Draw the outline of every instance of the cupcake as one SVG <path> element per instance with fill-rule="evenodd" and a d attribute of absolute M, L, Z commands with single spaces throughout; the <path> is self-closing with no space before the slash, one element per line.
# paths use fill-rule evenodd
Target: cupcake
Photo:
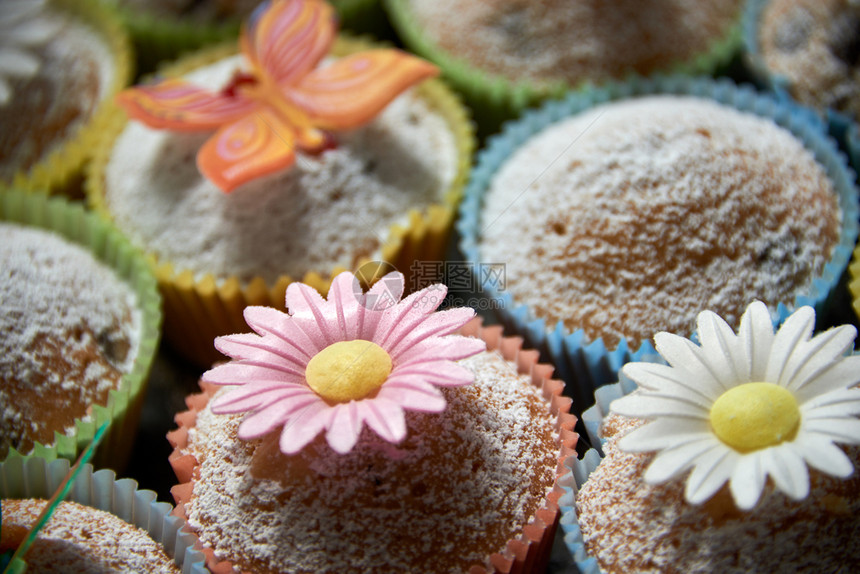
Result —
<path fill-rule="evenodd" d="M 849 0 L 826 0 L 822 2 L 803 0 L 761 0 L 749 3 L 746 16 L 745 32 L 748 55 L 752 68 L 759 80 L 769 88 L 786 92 L 798 102 L 822 112 L 832 110 L 855 118 L 860 117 L 860 70 L 857 51 L 860 21 L 860 6 Z"/>
<path fill-rule="evenodd" d="M 559 0 L 524 2 L 517 0 L 474 0 L 466 3 L 453 0 L 386 0 L 384 4 L 388 10 L 392 23 L 406 46 L 437 64 L 473 109 L 482 135 L 493 134 L 505 119 L 517 116 L 526 107 L 586 83 L 600 84 L 624 78 L 632 74 L 648 75 L 657 72 L 711 73 L 731 59 L 740 46 L 740 21 L 742 2 L 738 0 L 713 0 L 706 2 L 667 2 L 663 1 L 611 3 Z"/>
<path fill-rule="evenodd" d="M 9 0 L 4 2 L 0 17 L 0 50 L 4 54 L 0 74 L 0 185 L 54 192 L 79 193 L 83 165 L 89 157 L 95 140 L 104 126 L 104 116 L 112 98 L 131 78 L 131 57 L 128 40 L 115 15 L 93 0 Z"/>
<path fill-rule="evenodd" d="M 580 409 L 591 405 L 594 388 L 613 380 L 622 363 L 652 350 L 648 341 L 657 330 L 692 333 L 698 311 L 711 307 L 735 326 L 746 302 L 758 297 L 776 314 L 807 303 L 823 309 L 847 264 L 858 233 L 856 192 L 849 171 L 819 122 L 809 113 L 723 82 L 671 78 L 627 83 L 548 106 L 511 126 L 480 156 L 459 221 L 463 251 L 476 268 L 489 261 L 505 264 L 504 281 L 484 286 L 484 292 L 498 300 L 499 319 L 553 359 Z"/>
<path fill-rule="evenodd" d="M 386 275 L 365 294 L 350 272 L 335 277 L 327 301 L 306 284 L 292 284 L 287 291 L 288 315 L 270 308 L 248 308 L 245 316 L 256 333 L 219 338 L 215 344 L 234 359 L 202 375 L 203 394 L 188 399 L 191 410 L 176 417 L 180 428 L 168 437 L 177 448 L 171 459 L 181 484 L 173 489 L 179 510 L 199 538 L 212 571 L 294 572 L 465 571 L 539 572 L 545 568 L 557 520 L 558 474 L 574 445 L 573 423 L 559 383 L 546 378 L 551 369 L 536 364 L 537 353 L 520 351 L 520 341 L 502 338 L 499 328 L 482 329 L 474 320 L 462 328 L 469 336 L 449 334 L 474 317 L 474 310 L 459 307 L 433 314 L 445 295 L 445 286 L 433 285 L 400 301 L 405 282 L 401 274 Z"/>
<path fill-rule="evenodd" d="M 130 450 L 147 376 L 158 345 L 161 311 L 155 280 L 147 263 L 114 228 L 77 206 L 62 200 L 48 200 L 43 196 L 10 191 L 0 193 L 0 323 L 0 399 L 4 406 L 0 424 L 0 461 L 10 456 L 37 454 L 50 459 L 59 456 L 71 458 L 92 439 L 96 428 L 109 421 L 112 429 L 99 451 L 98 462 L 121 468 Z"/>
<path fill-rule="evenodd" d="M 756 301 L 747 308 L 737 334 L 716 313 L 702 312 L 698 324 L 699 345 L 676 335 L 661 332 L 654 339 L 667 364 L 630 363 L 621 372 L 637 384 L 608 387 L 594 408 L 600 426 L 603 458 L 593 451 L 582 461 L 575 461 L 575 508 L 565 508 L 565 538 L 583 572 L 714 572 L 784 571 L 849 572 L 860 566 L 856 513 L 860 508 L 860 479 L 854 469 L 860 461 L 860 408 L 860 355 L 849 356 L 857 330 L 848 324 L 812 336 L 815 317 L 814 309 L 805 306 L 790 315 L 775 334 L 766 305 Z"/>
<path fill-rule="evenodd" d="M 45 573 L 88 572 L 151 572 L 156 573 L 203 572 L 202 555 L 191 547 L 192 538 L 183 532 L 184 521 L 170 515 L 171 504 L 156 502 L 154 492 L 138 489 L 135 481 L 129 479 L 117 480 L 111 470 L 94 471 L 90 465 L 85 465 L 77 475 L 66 499 L 58 503 L 48 521 L 42 525 L 23 559 L 16 558 L 7 571 L 14 572 L 32 571 Z M 63 479 L 69 474 L 69 462 L 63 459 L 50 462 L 37 458 L 24 465 L 0 462 L 0 495 L 2 499 L 2 534 L 0 538 L 0 553 L 13 552 L 22 544 L 55 491 L 63 487 Z"/>
<path fill-rule="evenodd" d="M 199 366 L 217 359 L 211 344 L 214 337 L 243 329 L 242 309 L 250 303 L 283 307 L 284 289 L 293 280 L 304 280 L 324 291 L 334 272 L 357 268 L 373 258 L 407 271 L 415 259 L 440 260 L 443 254 L 470 161 L 473 137 L 462 106 L 438 81 L 422 80 L 436 71 L 431 65 L 396 50 L 374 49 L 353 40 L 336 41 L 335 52 L 352 54 L 314 68 L 334 40 L 333 9 L 318 0 L 287 0 L 272 3 L 251 22 L 243 37 L 244 57 L 256 72 L 251 73 L 242 58 L 218 49 L 189 59 L 174 70 L 188 75 L 124 93 L 122 103 L 139 122 L 115 118 L 115 135 L 104 140 L 88 182 L 91 205 L 109 217 L 154 259 L 166 303 L 166 332 L 171 343 Z M 279 91 L 262 89 L 276 77 L 284 87 Z M 297 62 L 294 51 L 304 56 L 300 64 L 285 68 L 287 62 Z M 207 92 L 196 85 L 221 88 L 221 92 Z M 201 133 L 182 131 L 203 126 Z M 288 30 L 274 37 L 271 30 Z"/>

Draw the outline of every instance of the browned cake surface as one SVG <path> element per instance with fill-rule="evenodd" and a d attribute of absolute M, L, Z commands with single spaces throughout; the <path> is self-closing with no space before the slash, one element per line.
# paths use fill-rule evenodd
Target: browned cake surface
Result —
<path fill-rule="evenodd" d="M 245 570 L 257 572 L 462 572 L 504 549 L 505 542 L 521 533 L 523 525 L 543 503 L 554 481 L 559 450 L 553 418 L 538 389 L 495 353 L 486 353 L 462 362 L 476 371 L 476 384 L 444 391 L 450 406 L 442 414 L 407 412 L 408 435 L 398 446 L 387 443 L 366 429 L 354 450 L 344 456 L 333 453 L 321 437 L 296 456 L 283 456 L 278 449 L 278 432 L 254 442 L 240 442 L 235 435 L 241 416 L 214 415 L 207 409 L 200 412 L 187 449 L 200 461 L 192 499 L 186 508 L 190 522 L 204 543 Z"/>
<path fill-rule="evenodd" d="M 110 390 L 119 387 L 123 373 L 128 372 L 136 357 L 140 327 L 140 313 L 135 308 L 135 297 L 131 288 L 83 249 L 47 232 L 0 222 L 0 375 L 0 459 L 5 457 L 11 446 L 24 453 L 31 451 L 35 440 L 47 445 L 53 443 L 55 430 L 63 434 L 93 403 L 106 404 Z"/>
<path fill-rule="evenodd" d="M 73 502 L 66 501 L 61 503 L 43 529 L 25 557 L 29 572 L 67 574 L 103 574 L 136 572 L 150 574 L 163 574 L 180 573 L 180 568 L 146 532 L 110 513 Z M 35 523 L 47 501 L 38 499 L 20 500 L 2 500 L 2 538 L 0 542 L 0 552 L 18 546 Z"/>

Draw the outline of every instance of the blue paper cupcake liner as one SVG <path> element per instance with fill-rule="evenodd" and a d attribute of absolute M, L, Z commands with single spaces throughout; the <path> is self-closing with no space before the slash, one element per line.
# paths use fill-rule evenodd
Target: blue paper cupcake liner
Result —
<path fill-rule="evenodd" d="M 531 137 L 556 122 L 602 103 L 632 97 L 656 94 L 690 95 L 709 99 L 771 120 L 790 131 L 812 152 L 831 180 L 838 194 L 843 216 L 839 242 L 820 276 L 814 279 L 809 292 L 797 297 L 791 307 L 783 305 L 770 310 L 775 320 L 782 320 L 796 307 L 811 304 L 819 314 L 828 307 L 840 278 L 847 267 L 858 236 L 858 196 L 853 173 L 830 137 L 822 120 L 813 111 L 782 99 L 758 93 L 748 86 L 738 86 L 729 80 L 717 80 L 679 76 L 663 76 L 650 78 L 638 78 L 582 93 L 571 94 L 565 100 L 548 102 L 540 108 L 528 112 L 520 119 L 506 124 L 501 134 L 492 137 L 477 158 L 456 225 L 461 238 L 460 249 L 473 270 L 480 269 L 479 241 L 482 227 L 481 214 L 484 196 L 492 177 L 511 155 Z M 508 332 L 522 336 L 527 344 L 542 353 L 542 359 L 554 363 L 558 375 L 567 385 L 566 393 L 574 399 L 574 412 L 580 413 L 594 402 L 593 393 L 599 387 L 616 380 L 622 364 L 655 352 L 649 341 L 634 350 L 623 337 L 615 348 L 608 348 L 601 339 L 589 340 L 581 329 L 570 333 L 560 322 L 553 327 L 533 314 L 529 307 L 493 285 L 482 284 L 482 278 L 476 275 L 473 281 L 482 286 L 483 295 L 493 300 L 486 307 L 495 310 L 496 318 Z"/>
<path fill-rule="evenodd" d="M 157 502 L 155 493 L 148 490 L 139 490 L 137 482 L 131 479 L 116 479 L 114 471 L 105 469 L 94 472 L 92 465 L 86 464 L 81 470 L 65 499 L 112 513 L 127 522 L 147 531 L 156 542 L 162 545 L 166 552 L 181 568 L 182 574 L 203 574 L 207 572 L 202 552 L 194 548 L 195 537 L 190 534 L 184 520 L 171 514 L 173 507 L 169 503 Z M 52 461 L 37 457 L 27 459 L 17 458 L 0 463 L 0 498 L 33 498 L 50 499 L 60 487 L 70 468 L 69 460 L 59 459 Z"/>

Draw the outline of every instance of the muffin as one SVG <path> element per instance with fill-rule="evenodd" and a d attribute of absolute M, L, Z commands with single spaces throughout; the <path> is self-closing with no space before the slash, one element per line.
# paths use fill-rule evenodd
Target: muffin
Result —
<path fill-rule="evenodd" d="M 20 188 L 80 193 L 80 178 L 85 161 L 89 158 L 94 140 L 104 126 L 103 117 L 111 99 L 130 79 L 131 57 L 128 40 L 115 15 L 95 1 L 43 0 L 6 0 L 0 18 L 0 47 L 3 51 L 5 64 L 0 79 L 0 186 L 14 184 Z"/>
<path fill-rule="evenodd" d="M 803 0 L 769 0 L 749 3 L 746 29 L 748 49 L 753 69 L 768 87 L 784 90 L 800 103 L 820 111 L 833 110 L 855 118 L 860 114 L 860 68 L 857 64 L 857 46 L 860 39 L 860 6 L 847 0 L 827 0 L 821 3 Z"/>
<path fill-rule="evenodd" d="M 23 560 L 16 559 L 9 567 L 9 571 L 66 572 L 202 572 L 202 555 L 190 546 L 188 537 L 181 532 L 185 522 L 170 515 L 171 504 L 156 502 L 154 492 L 138 489 L 135 481 L 129 479 L 117 480 L 111 470 L 94 471 L 90 465 L 84 465 L 77 475 L 65 500 L 60 503 L 48 521 L 39 529 L 38 534 Z M 47 501 L 62 484 L 69 471 L 69 462 L 63 459 L 48 462 L 35 457 L 27 465 L 0 463 L 0 495 L 2 499 L 2 536 L 0 540 L 0 553 L 17 550 Z"/>
<path fill-rule="evenodd" d="M 704 2 L 667 2 L 663 1 L 611 3 L 559 0 L 528 2 L 517 0 L 474 0 L 466 3 L 453 0 L 387 0 L 385 4 L 394 26 L 407 47 L 437 64 L 474 110 L 482 135 L 495 133 L 502 120 L 518 115 L 525 107 L 584 83 L 600 84 L 634 74 L 647 75 L 657 72 L 713 73 L 719 66 L 727 64 L 740 45 L 740 17 L 743 3 L 737 0 L 720 0 Z"/>
<path fill-rule="evenodd" d="M 575 508 L 565 509 L 566 538 L 581 567 L 604 572 L 703 572 L 794 571 L 849 572 L 858 567 L 856 511 L 860 508 L 860 479 L 854 469 L 860 460 L 857 396 L 860 379 L 860 355 L 847 356 L 857 332 L 853 326 L 841 326 L 812 336 L 815 314 L 810 307 L 799 308 L 774 334 L 769 313 L 760 301 L 747 309 L 737 334 L 716 315 L 705 311 L 699 317 L 699 345 L 667 332 L 656 336 L 657 348 L 669 364 L 630 363 L 622 370 L 639 388 L 607 392 L 595 408 L 602 433 L 603 460 L 593 453 L 578 471 Z"/>
<path fill-rule="evenodd" d="M 0 423 L 0 461 L 12 454 L 74 457 L 80 447 L 90 441 L 96 428 L 109 420 L 113 427 L 97 459 L 120 466 L 128 455 L 146 380 L 159 338 L 160 304 L 155 281 L 147 264 L 116 230 L 74 204 L 10 191 L 0 194 L 0 288 L 3 303 L 0 318 L 0 395 L 4 408 Z"/>
<path fill-rule="evenodd" d="M 574 437 L 559 383 L 546 379 L 549 369 L 536 364 L 537 353 L 520 351 L 520 341 L 501 338 L 499 328 L 483 330 L 473 321 L 464 330 L 483 339 L 448 334 L 475 315 L 471 309 L 459 308 L 433 314 L 446 290 L 434 285 L 400 301 L 404 278 L 395 274 L 385 276 L 364 296 L 351 273 L 337 276 L 327 302 L 307 286 L 291 285 L 287 293 L 290 316 L 264 308 L 248 309 L 249 324 L 264 337 L 241 335 L 219 339 L 217 345 L 235 359 L 204 374 L 201 394 L 188 399 L 191 410 L 176 417 L 180 428 L 168 437 L 176 447 L 172 460 L 181 484 L 173 490 L 179 508 L 200 540 L 212 571 L 227 571 L 231 566 L 256 572 L 453 571 L 543 571 L 556 525 L 559 464 L 572 452 Z M 378 361 L 362 365 L 356 378 L 338 360 L 325 355 L 344 343 L 381 347 L 390 359 L 390 370 L 376 389 L 365 389 L 362 382 Z M 344 387 L 356 395 L 337 397 L 319 377 L 348 381 Z M 283 343 L 299 331 L 304 330 L 311 339 Z M 289 374 L 273 383 L 274 370 Z"/>
<path fill-rule="evenodd" d="M 380 99 L 435 71 L 429 64 L 393 50 L 367 50 L 365 43 L 341 39 L 335 45 L 336 53 L 368 53 L 368 60 L 338 60 L 362 65 L 381 57 L 368 74 L 347 82 L 357 89 L 339 92 L 328 88 L 326 74 L 335 64 L 313 71 L 314 54 L 305 59 L 305 77 L 320 84 L 285 89 L 289 97 L 304 98 L 297 112 L 301 126 L 305 105 L 317 126 L 288 135 L 293 128 L 274 115 L 254 112 L 221 129 L 229 132 L 244 121 L 254 121 L 268 147 L 249 152 L 244 158 L 270 160 L 269 152 L 293 136 L 299 149 L 280 166 L 227 192 L 223 179 L 208 179 L 197 167 L 225 161 L 223 154 L 211 161 L 202 159 L 222 132 L 166 131 L 115 116 L 114 130 L 102 143 L 88 181 L 90 204 L 109 217 L 154 259 L 166 303 L 166 332 L 171 343 L 197 365 L 207 365 L 217 358 L 211 344 L 214 337 L 243 329 L 242 309 L 251 303 L 282 307 L 285 286 L 294 280 L 305 280 L 324 290 L 337 270 L 356 269 L 371 259 L 386 261 L 407 272 L 414 259 L 441 260 L 468 168 L 474 139 L 462 107 L 442 84 L 428 80 L 398 96 L 369 123 L 334 132 L 332 127 L 350 114 L 366 113 L 351 101 L 380 105 Z M 222 48 L 189 58 L 167 75 L 186 72 L 193 83 L 227 90 L 215 96 L 232 103 L 234 90 L 257 81 L 239 71 L 242 59 Z M 282 23 L 302 38 L 321 38 L 312 51 L 321 58 L 333 36 L 331 9 L 318 1 L 273 3 L 248 30 L 260 43 L 273 18 L 290 19 L 292 7 L 316 13 L 313 30 L 301 29 L 302 21 Z M 127 108 L 138 117 L 149 96 L 143 89 L 125 100 Z M 270 51 L 270 60 L 293 49 L 289 41 L 279 40 Z M 232 166 L 217 173 L 247 173 Z M 270 68 L 264 75 L 275 77 L 282 72 Z"/>
<path fill-rule="evenodd" d="M 710 307 L 735 325 L 746 302 L 759 297 L 775 310 L 810 303 L 822 307 L 842 274 L 857 236 L 857 194 L 844 161 L 813 116 L 730 84 L 677 78 L 630 84 L 552 105 L 510 127 L 480 158 L 459 221 L 464 253 L 471 262 L 504 262 L 505 282 L 483 290 L 499 300 L 499 319 L 550 355 L 574 393 L 574 403 L 583 409 L 592 403 L 593 388 L 611 381 L 621 364 L 651 350 L 648 340 L 659 330 L 692 333 L 698 311 Z"/>

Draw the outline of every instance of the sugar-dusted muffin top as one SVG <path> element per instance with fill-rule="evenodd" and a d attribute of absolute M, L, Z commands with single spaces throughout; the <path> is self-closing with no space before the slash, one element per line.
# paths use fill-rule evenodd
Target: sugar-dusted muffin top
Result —
<path fill-rule="evenodd" d="M 198 150 L 211 133 L 182 133 L 152 130 L 137 122 L 130 122 L 117 140 L 105 172 L 105 201 L 116 223 L 141 248 L 202 278 L 207 272 L 220 279 L 235 275 L 245 283 L 258 276 L 272 284 L 285 273 L 298 280 L 312 270 L 328 271 L 337 266 L 352 268 L 363 257 L 372 257 L 387 238 L 392 224 L 408 222 L 407 213 L 442 201 L 456 174 L 458 157 L 454 136 L 442 116 L 435 113 L 417 93 L 411 90 L 397 98 L 368 125 L 349 132 L 335 134 L 336 146 L 315 156 L 297 152 L 297 161 L 290 169 L 246 184 L 226 195 L 200 174 L 194 161 Z M 188 75 L 195 84 L 216 89 L 229 81 L 240 62 L 231 57 Z"/>
<path fill-rule="evenodd" d="M 713 43 L 725 38 L 738 19 L 742 3 L 738 0 L 713 0 L 708 2 L 659 0 L 611 2 L 580 0 L 544 0 L 538 3 L 519 0 L 478 0 L 467 2 L 455 0 L 408 0 L 411 11 L 428 38 L 456 58 L 464 60 L 483 71 L 504 76 L 512 80 L 541 81 L 564 80 L 573 83 L 585 80 L 597 82 L 622 78 L 631 73 L 647 74 L 689 61 L 697 54 L 707 51 Z"/>
<path fill-rule="evenodd" d="M 768 483 L 757 506 L 746 512 L 737 510 L 727 484 L 710 500 L 699 506 L 686 503 L 683 495 L 686 475 L 657 486 L 646 486 L 642 476 L 654 455 L 624 453 L 617 448 L 616 440 L 644 422 L 612 414 L 604 422 L 603 431 L 607 438 L 603 448 L 606 455 L 577 494 L 577 515 L 589 555 L 596 558 L 602 571 L 608 573 L 662 572 L 666 574 L 768 572 L 854 572 L 860 565 L 860 525 L 856 518 L 860 508 L 860 477 L 856 472 L 850 479 L 838 479 L 810 468 L 810 495 L 802 501 L 793 501 Z M 860 460 L 860 448 L 848 446 L 847 451 L 855 466 Z"/>
<path fill-rule="evenodd" d="M 789 79 L 789 89 L 794 97 L 802 103 L 819 109 L 830 108 L 860 117 L 860 5 L 849 0 L 770 0 L 764 7 L 758 27 L 759 49 L 769 72 Z"/>
<path fill-rule="evenodd" d="M 517 304 L 525 304 L 552 329 L 560 320 L 568 330 L 582 329 L 591 340 L 601 337 L 611 347 L 624 336 L 635 348 L 659 330 L 691 334 L 698 311 L 710 308 L 735 325 L 747 303 L 757 298 L 771 305 L 793 304 L 796 294 L 807 292 L 814 277 L 822 271 L 838 240 L 841 216 L 837 197 L 823 169 L 792 134 L 769 120 L 700 98 L 663 95 L 626 100 L 600 105 L 553 125 L 531 138 L 508 158 L 491 180 L 482 210 L 481 260 L 506 262 L 507 289 Z"/>
<path fill-rule="evenodd" d="M 115 60 L 102 36 L 80 18 L 43 2 L 33 0 L 0 9 L 0 47 L 12 72 L 0 71 L 0 83 L 7 88 L 0 91 L 0 181 L 11 182 L 16 172 L 28 170 L 74 135 L 93 115 L 97 106 L 108 94 L 114 75 Z"/>
<path fill-rule="evenodd" d="M 205 546 L 212 547 L 219 558 L 232 560 L 240 569 L 258 572 L 464 572 L 472 565 L 485 563 L 491 553 L 503 551 L 508 540 L 519 535 L 525 522 L 541 507 L 554 483 L 559 451 L 555 419 L 539 389 L 496 352 L 486 352 L 460 362 L 476 373 L 473 385 L 443 389 L 449 406 L 440 415 L 407 411 L 407 437 L 395 446 L 365 429 L 356 447 L 346 455 L 335 454 L 320 437 L 296 456 L 285 456 L 278 450 L 278 433 L 246 443 L 235 438 L 241 415 L 213 415 L 207 408 L 199 413 L 195 427 L 190 430 L 188 451 L 198 459 L 191 501 L 185 506 L 189 522 Z"/>
<path fill-rule="evenodd" d="M 4 458 L 11 446 L 25 454 L 31 450 L 35 440 L 49 446 L 54 440 L 54 430 L 63 433 L 73 425 L 75 419 L 85 416 L 93 403 L 105 404 L 110 390 L 119 387 L 123 375 L 131 370 L 138 353 L 142 319 L 133 289 L 89 252 L 49 232 L 5 222 L 0 224 L 0 392 L 0 458 Z"/>
<path fill-rule="evenodd" d="M 30 572 L 66 574 L 70 573 L 103 574 L 136 572 L 152 574 L 177 574 L 182 570 L 166 553 L 163 547 L 155 542 L 146 531 L 128 523 L 111 513 L 70 501 L 62 501 L 43 528 L 25 558 Z M 28 531 L 36 522 L 47 501 L 38 499 L 3 499 L 2 504 L 2 536 L 0 550 L 15 548 L 23 541 Z"/>

